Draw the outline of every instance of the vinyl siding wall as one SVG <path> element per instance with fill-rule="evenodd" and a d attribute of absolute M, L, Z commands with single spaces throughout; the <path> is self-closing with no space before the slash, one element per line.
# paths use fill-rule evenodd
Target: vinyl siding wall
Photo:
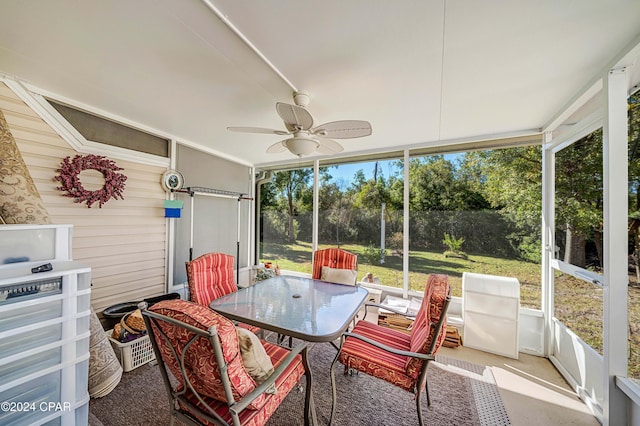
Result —
<path fill-rule="evenodd" d="M 113 199 L 99 208 L 97 203 L 88 209 L 85 203 L 79 204 L 56 188 L 59 184 L 54 178 L 63 158 L 79 154 L 66 142 L 7 86 L 0 82 L 0 106 L 53 223 L 62 224 L 73 224 L 73 259 L 84 263 L 92 268 L 92 307 L 99 313 L 106 307 L 120 302 L 137 300 L 164 293 L 165 285 L 166 222 L 163 204 L 165 193 L 160 184 L 160 178 L 166 168 L 113 159 L 127 177 L 123 200 Z M 104 182 L 97 171 L 82 172 L 82 182 L 89 189 L 91 184 L 100 185 Z"/>

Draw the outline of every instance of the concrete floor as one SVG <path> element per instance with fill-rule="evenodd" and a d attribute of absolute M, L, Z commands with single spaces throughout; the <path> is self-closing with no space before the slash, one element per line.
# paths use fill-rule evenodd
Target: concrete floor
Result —
<path fill-rule="evenodd" d="M 457 348 L 441 348 L 440 354 L 453 358 L 491 367 L 494 376 L 504 405 L 512 425 L 534 425 L 538 426 L 553 425 L 600 425 L 596 417 L 592 415 L 589 409 L 577 396 L 548 359 L 520 353 L 518 359 L 507 358 L 462 346 Z"/>

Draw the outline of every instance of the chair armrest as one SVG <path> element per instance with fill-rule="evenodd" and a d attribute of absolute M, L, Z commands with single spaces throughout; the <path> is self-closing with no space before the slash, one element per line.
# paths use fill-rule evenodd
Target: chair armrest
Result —
<path fill-rule="evenodd" d="M 386 305 L 374 303 L 365 303 L 365 308 L 370 307 L 376 307 L 381 308 L 388 311 L 408 317 L 413 318 L 415 318 L 417 314 L 405 312 L 400 311 Z"/>
<path fill-rule="evenodd" d="M 236 402 L 229 410 L 238 413 L 245 409 L 249 404 L 274 384 L 276 380 L 292 362 L 294 362 L 297 355 L 307 350 L 307 343 L 302 343 L 293 348 L 290 352 L 267 379 L 239 401 Z"/>
<path fill-rule="evenodd" d="M 361 335 L 356 334 L 348 332 L 343 333 L 343 337 L 352 337 L 394 354 L 430 361 L 436 360 L 434 355 L 433 355 L 401 350 L 393 348 Z"/>

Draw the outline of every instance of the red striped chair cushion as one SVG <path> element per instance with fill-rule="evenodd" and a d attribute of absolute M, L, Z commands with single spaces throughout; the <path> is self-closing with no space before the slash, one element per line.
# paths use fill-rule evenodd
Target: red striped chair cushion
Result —
<path fill-rule="evenodd" d="M 444 304 L 449 291 L 448 276 L 441 274 L 431 274 L 428 279 L 424 297 L 412 328 L 410 340 L 410 351 L 427 354 L 435 334 L 436 328 L 430 326 L 431 323 L 437 323 L 442 313 Z M 415 358 L 409 358 L 406 367 L 407 374 L 415 379 L 419 376 L 423 361 Z M 436 355 L 445 339 L 447 333 L 441 332 L 434 348 L 433 355 Z M 446 317 L 442 326 L 442 330 L 446 330 Z"/>
<path fill-rule="evenodd" d="M 223 253 L 208 253 L 186 263 L 186 267 L 190 296 L 190 300 L 201 305 L 208 307 L 211 301 L 220 297 L 238 290 L 235 280 L 234 273 L 234 257 Z"/>
<path fill-rule="evenodd" d="M 292 389 L 296 386 L 300 379 L 304 374 L 304 368 L 302 364 L 302 357 L 298 355 L 298 360 L 290 365 L 276 381 L 277 394 L 264 394 L 265 401 L 260 410 L 245 410 L 239 414 L 242 425 L 253 426 L 264 425 Z M 289 350 L 271 343 L 263 341 L 263 344 L 275 367 L 288 355 Z M 205 398 L 205 402 L 230 424 L 232 424 L 231 416 L 226 404 L 211 398 Z M 186 395 L 190 402 L 203 411 L 203 406 L 191 392 L 187 392 Z M 196 413 L 191 411 L 205 426 L 214 424 L 207 421 Z M 182 408 L 190 411 L 183 404 Z"/>
<path fill-rule="evenodd" d="M 191 261 L 186 263 L 187 274 L 190 296 L 190 300 L 201 305 L 209 307 L 211 301 L 238 290 L 234 276 L 234 257 L 221 253 L 207 253 Z M 247 324 L 240 323 L 239 326 L 257 334 L 262 330 L 259 327 Z"/>
<path fill-rule="evenodd" d="M 256 326 L 244 323 L 238 323 L 237 326 L 248 330 L 257 335 L 260 333 L 261 329 L 261 328 Z"/>
<path fill-rule="evenodd" d="M 416 380 L 406 374 L 406 368 L 408 357 L 393 354 L 362 341 L 348 336 L 343 345 L 339 360 L 347 368 L 354 368 L 367 374 L 380 378 L 409 391 L 413 390 Z M 401 332 L 364 321 L 359 321 L 351 332 L 369 338 L 398 350 L 410 350 L 410 335 Z"/>
<path fill-rule="evenodd" d="M 320 279 L 323 266 L 327 266 L 332 268 L 343 269 L 357 270 L 357 255 L 341 249 L 335 248 L 317 250 L 314 254 L 314 263 L 312 275 L 312 279 Z"/>

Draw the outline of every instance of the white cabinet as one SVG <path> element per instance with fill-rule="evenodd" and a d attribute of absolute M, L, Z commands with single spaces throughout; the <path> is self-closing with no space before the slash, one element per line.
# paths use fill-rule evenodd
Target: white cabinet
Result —
<path fill-rule="evenodd" d="M 45 254 L 34 260 L 0 265 L 0 404 L 0 424 L 5 425 L 59 424 L 86 425 L 88 421 L 88 381 L 91 274 L 90 268 L 68 259 L 67 253 L 71 253 L 69 247 L 55 248 L 56 241 L 60 244 L 60 238 L 55 237 L 46 244 L 54 244 L 53 248 L 40 247 L 40 252 Z M 49 229 L 53 226 L 6 225 L 0 227 L 0 245 L 7 254 L 6 242 L 12 240 L 12 228 L 21 232 L 31 228 L 37 233 L 42 229 Z M 33 274 L 31 268 L 50 262 L 53 270 Z M 30 251 L 16 252 L 20 258 L 33 256 Z M 70 232 L 71 228 L 62 226 L 62 234 Z M 70 234 L 62 238 L 70 242 Z M 28 231 L 25 238 L 31 238 Z"/>
<path fill-rule="evenodd" d="M 462 281 L 463 293 L 463 312 L 464 331 L 463 340 L 464 346 L 518 359 L 519 345 L 518 323 L 519 317 L 520 291 L 519 281 L 515 278 L 464 272 Z"/>

